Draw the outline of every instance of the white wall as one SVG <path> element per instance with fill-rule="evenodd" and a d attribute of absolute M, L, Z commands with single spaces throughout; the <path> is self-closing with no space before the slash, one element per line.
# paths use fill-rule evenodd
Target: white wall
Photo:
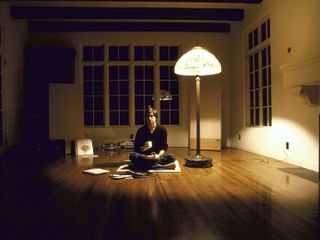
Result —
<path fill-rule="evenodd" d="M 231 146 L 279 159 L 313 170 L 318 171 L 318 164 L 319 158 L 318 154 L 319 140 L 319 119 L 320 109 L 319 105 L 312 106 L 305 101 L 305 99 L 298 95 L 298 88 L 285 88 L 283 82 L 283 75 L 278 67 L 320 51 L 320 1 L 316 0 L 308 0 L 304 1 L 296 0 L 264 0 L 259 7 L 249 7 L 245 13 L 245 22 L 238 24 L 233 24 L 231 32 L 230 53 L 231 69 L 230 73 L 232 98 L 231 96 Z M 272 88 L 272 108 L 273 116 L 272 127 L 254 128 L 247 128 L 245 122 L 245 102 L 244 63 L 243 53 L 246 30 L 259 21 L 267 15 L 270 15 L 271 27 Z M 289 142 L 289 150 L 285 150 L 285 142 Z M 287 51 L 288 47 L 291 47 L 291 53 Z M 237 139 L 239 134 L 241 135 L 241 140 Z"/>
<path fill-rule="evenodd" d="M 137 44 L 163 44 L 174 45 L 178 44 L 181 48 L 181 54 L 191 49 L 197 42 L 203 47 L 213 52 L 220 61 L 222 65 L 223 72 L 218 76 L 222 84 L 224 103 L 224 109 L 221 117 L 227 121 L 229 110 L 228 92 L 226 88 L 229 81 L 228 76 L 229 69 L 228 66 L 229 59 L 228 50 L 228 43 L 229 39 L 228 34 L 224 33 L 160 33 L 154 32 L 150 33 L 128 32 L 112 33 L 108 32 L 104 33 L 86 32 L 84 33 L 34 33 L 30 34 L 27 44 L 39 46 L 59 46 L 72 47 L 77 50 L 76 59 L 76 83 L 81 85 L 80 74 L 80 45 L 84 43 L 95 43 L 100 42 L 108 44 L 126 44 L 130 43 Z M 181 122 L 180 126 L 167 126 L 168 134 L 168 144 L 172 147 L 187 147 L 189 136 L 189 104 L 188 102 L 190 91 L 194 92 L 194 81 L 186 78 L 181 78 Z M 92 138 L 95 145 L 99 145 L 103 143 L 108 143 L 129 140 L 130 134 L 134 134 L 138 128 L 134 126 L 130 126 L 120 127 L 90 128 L 85 128 L 85 137 Z M 223 126 L 223 133 L 222 142 L 226 142 L 227 133 L 229 132 L 229 123 Z"/>

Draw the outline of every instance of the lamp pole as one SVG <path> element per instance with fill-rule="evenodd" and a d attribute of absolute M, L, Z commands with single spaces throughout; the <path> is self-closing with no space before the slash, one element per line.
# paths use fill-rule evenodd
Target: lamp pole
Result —
<path fill-rule="evenodd" d="M 200 156 L 200 78 L 197 74 L 195 81 L 196 79 L 196 155 L 197 157 Z"/>

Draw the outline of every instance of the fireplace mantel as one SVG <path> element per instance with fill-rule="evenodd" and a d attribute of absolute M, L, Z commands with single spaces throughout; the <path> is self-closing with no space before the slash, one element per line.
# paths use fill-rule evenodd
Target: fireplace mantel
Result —
<path fill-rule="evenodd" d="M 306 97 L 307 97 L 308 101 L 313 105 L 319 105 L 320 91 L 320 51 L 315 53 L 314 53 L 294 61 L 284 64 L 280 66 L 280 70 L 283 75 L 283 84 L 284 88 L 300 88 L 300 95 Z"/>
<path fill-rule="evenodd" d="M 284 76 L 283 80 L 283 84 L 284 88 L 299 87 L 303 85 L 320 85 L 320 51 L 313 54 L 304 57 L 294 61 L 284 64 L 280 66 L 280 70 Z"/>

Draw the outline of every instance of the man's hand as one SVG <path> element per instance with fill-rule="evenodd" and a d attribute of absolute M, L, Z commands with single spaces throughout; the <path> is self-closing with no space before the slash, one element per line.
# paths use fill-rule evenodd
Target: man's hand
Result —
<path fill-rule="evenodd" d="M 150 160 L 158 160 L 160 156 L 160 155 L 153 152 L 154 153 L 149 154 L 151 155 L 147 155 L 141 154 L 140 156 L 145 159 Z"/>
<path fill-rule="evenodd" d="M 141 147 L 141 151 L 143 152 L 151 148 L 152 146 L 152 141 L 148 141 L 143 144 L 145 145 Z"/>

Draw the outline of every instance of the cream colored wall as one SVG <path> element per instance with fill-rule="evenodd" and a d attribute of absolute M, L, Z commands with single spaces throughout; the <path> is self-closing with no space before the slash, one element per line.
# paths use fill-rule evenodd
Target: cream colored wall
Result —
<path fill-rule="evenodd" d="M 222 115 L 222 119 L 228 119 L 229 108 L 228 92 L 226 87 L 229 81 L 228 76 L 229 69 L 228 64 L 228 43 L 229 39 L 228 34 L 220 33 L 166 33 L 162 32 L 156 33 L 132 33 L 128 32 L 112 33 L 101 33 L 88 32 L 84 33 L 35 33 L 31 34 L 28 40 L 28 44 L 40 46 L 52 45 L 57 46 L 73 47 L 77 50 L 76 59 L 76 71 L 75 76 L 77 84 L 81 84 L 80 71 L 80 45 L 84 44 L 102 42 L 108 44 L 126 44 L 130 43 L 137 44 L 150 44 L 179 45 L 183 53 L 192 48 L 197 42 L 203 47 L 214 53 L 221 63 L 223 72 L 218 77 L 223 84 L 222 87 L 224 102 L 224 109 Z M 182 123 L 178 126 L 167 126 L 168 134 L 168 144 L 172 147 L 187 147 L 189 136 L 189 99 L 190 91 L 194 92 L 193 80 L 181 78 L 181 114 L 180 118 Z M 129 139 L 130 134 L 134 134 L 138 127 L 133 126 L 119 127 L 91 128 L 85 128 L 85 137 L 92 138 L 95 146 L 105 143 L 124 141 Z M 226 142 L 226 134 L 229 130 L 229 125 L 225 124 L 222 131 L 224 132 L 222 142 Z"/>
<path fill-rule="evenodd" d="M 230 80 L 231 78 L 231 123 L 232 127 L 230 136 L 231 146 L 279 159 L 285 161 L 310 169 L 318 171 L 319 151 L 319 118 L 320 110 L 319 105 L 315 106 L 311 106 L 299 95 L 298 88 L 285 88 L 283 82 L 283 76 L 279 68 L 282 65 L 320 51 L 320 1 L 316 0 L 308 0 L 304 1 L 296 0 L 264 0 L 259 7 L 250 7 L 245 13 L 245 21 L 240 24 L 233 24 L 231 31 L 230 57 L 231 63 Z M 242 57 L 244 52 L 244 38 L 247 29 L 267 15 L 270 15 L 271 27 L 272 81 L 272 104 L 273 118 L 272 127 L 254 128 L 246 127 L 245 120 L 245 103 L 246 99 L 242 90 L 245 88 L 244 81 L 244 58 Z M 289 142 L 289 151 L 285 147 L 285 142 Z M 286 52 L 290 46 L 291 52 Z M 241 139 L 237 139 L 240 133 Z M 302 74 L 300 78 L 305 78 Z"/>
<path fill-rule="evenodd" d="M 221 109 L 221 83 L 219 75 L 201 77 L 200 84 L 200 124 L 200 149 L 209 150 L 221 150 L 221 140 L 222 136 L 221 131 L 221 125 L 222 120 Z M 195 80 L 192 78 L 194 91 L 190 95 L 190 100 L 189 98 L 190 106 L 190 147 L 196 150 L 196 105 Z"/>

